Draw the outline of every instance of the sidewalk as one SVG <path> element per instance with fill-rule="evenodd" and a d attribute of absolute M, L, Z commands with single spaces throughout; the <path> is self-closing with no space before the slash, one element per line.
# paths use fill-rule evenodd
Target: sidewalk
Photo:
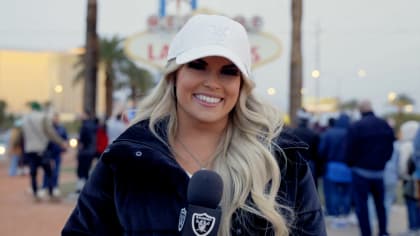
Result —
<path fill-rule="evenodd" d="M 62 228 L 75 205 L 75 201 L 68 201 L 65 195 L 62 201 L 56 203 L 45 200 L 39 203 L 35 203 L 28 191 L 30 181 L 28 176 L 9 177 L 7 174 L 7 162 L 4 160 L 0 160 L 0 235 L 15 236 L 55 236 L 59 235 Z M 75 162 L 74 151 L 69 153 L 63 158 L 62 175 L 60 178 L 62 191 L 65 194 L 73 189 L 76 177 L 74 172 Z M 391 235 L 397 235 L 407 229 L 407 224 L 405 208 L 403 205 L 393 205 L 388 229 Z M 332 228 L 328 219 L 326 220 L 328 235 L 333 236 L 355 236 L 359 235 L 359 230 L 357 225 L 350 225 L 344 228 Z M 41 175 L 42 171 L 40 169 L 38 175 Z"/>
<path fill-rule="evenodd" d="M 29 194 L 30 176 L 19 176 L 11 177 L 7 175 L 8 166 L 8 162 L 0 159 L 0 235 L 9 236 L 55 236 L 59 235 L 62 228 L 73 208 L 75 203 L 64 200 L 55 203 L 46 200 L 36 203 L 34 202 L 31 194 Z M 74 182 L 74 172 L 67 171 L 63 171 L 60 181 L 62 186 Z M 63 165 L 62 169 L 71 168 L 74 166 L 74 153 L 70 153 L 63 158 Z M 40 178 L 42 174 L 41 168 L 37 173 Z M 40 179 L 38 182 L 41 183 Z"/>
<path fill-rule="evenodd" d="M 407 227 L 407 221 L 406 210 L 404 205 L 394 205 L 391 210 L 390 218 L 388 224 L 388 232 L 393 236 L 397 236 L 401 234 L 406 231 Z M 361 235 L 357 224 L 350 224 L 345 227 L 341 228 L 333 228 L 329 219 L 326 220 L 328 236 L 354 236 Z M 372 232 L 377 232 L 377 228 L 374 228 Z M 373 236 L 378 235 L 374 233 Z"/>

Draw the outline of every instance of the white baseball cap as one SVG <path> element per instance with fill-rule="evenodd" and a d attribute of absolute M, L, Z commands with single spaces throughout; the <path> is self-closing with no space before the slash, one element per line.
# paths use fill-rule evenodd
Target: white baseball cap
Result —
<path fill-rule="evenodd" d="M 200 14 L 190 18 L 175 36 L 170 45 L 167 58 L 168 62 L 175 59 L 176 64 L 181 65 L 200 58 L 211 56 L 219 56 L 227 58 L 238 67 L 245 79 L 249 79 L 251 71 L 251 59 L 249 39 L 245 28 L 239 23 L 227 17 L 219 15 L 204 15 Z"/>

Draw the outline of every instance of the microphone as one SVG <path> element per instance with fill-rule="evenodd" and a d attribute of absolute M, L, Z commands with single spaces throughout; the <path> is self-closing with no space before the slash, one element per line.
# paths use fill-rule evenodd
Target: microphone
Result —
<path fill-rule="evenodd" d="M 223 181 L 219 174 L 210 170 L 198 170 L 191 178 L 188 185 L 187 196 L 187 201 L 188 205 L 187 210 L 183 208 L 180 213 L 178 228 L 182 236 L 217 236 L 218 229 L 220 224 L 221 210 L 219 206 L 223 191 Z"/>

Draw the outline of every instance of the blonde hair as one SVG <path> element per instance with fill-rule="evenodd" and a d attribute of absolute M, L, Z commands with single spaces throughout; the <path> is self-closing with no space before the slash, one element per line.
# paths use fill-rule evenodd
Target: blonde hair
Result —
<path fill-rule="evenodd" d="M 281 115 L 277 109 L 257 99 L 253 93 L 254 83 L 247 79 L 243 79 L 239 99 L 231 113 L 231 119 L 225 134 L 224 141 L 217 150 L 213 165 L 214 170 L 221 175 L 224 183 L 224 189 L 221 203 L 222 211 L 222 217 L 218 235 L 226 236 L 230 235 L 232 216 L 238 209 L 266 219 L 277 236 L 288 235 L 289 231 L 285 218 L 280 213 L 280 208 L 289 209 L 277 203 L 277 195 L 280 185 L 280 169 L 271 149 L 279 147 L 273 143 L 273 139 L 279 135 L 282 125 Z M 156 123 L 164 119 L 168 118 L 167 132 L 169 141 L 173 140 L 177 128 L 176 103 L 174 88 L 175 73 L 179 66 L 172 62 L 168 64 L 164 78 L 158 84 L 152 93 L 145 98 L 139 105 L 139 111 L 133 122 L 149 119 L 149 128 L 159 140 L 169 146 L 165 138 L 159 136 L 155 129 Z M 238 214 L 240 222 L 246 222 L 245 226 L 250 225 L 249 214 Z"/>

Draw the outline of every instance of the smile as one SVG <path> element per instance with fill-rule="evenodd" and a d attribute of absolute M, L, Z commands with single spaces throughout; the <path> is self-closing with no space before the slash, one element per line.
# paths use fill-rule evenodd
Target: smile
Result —
<path fill-rule="evenodd" d="M 203 102 L 211 104 L 215 104 L 221 102 L 222 100 L 222 98 L 212 97 L 200 94 L 196 94 L 195 96 L 194 94 L 194 97 Z"/>

